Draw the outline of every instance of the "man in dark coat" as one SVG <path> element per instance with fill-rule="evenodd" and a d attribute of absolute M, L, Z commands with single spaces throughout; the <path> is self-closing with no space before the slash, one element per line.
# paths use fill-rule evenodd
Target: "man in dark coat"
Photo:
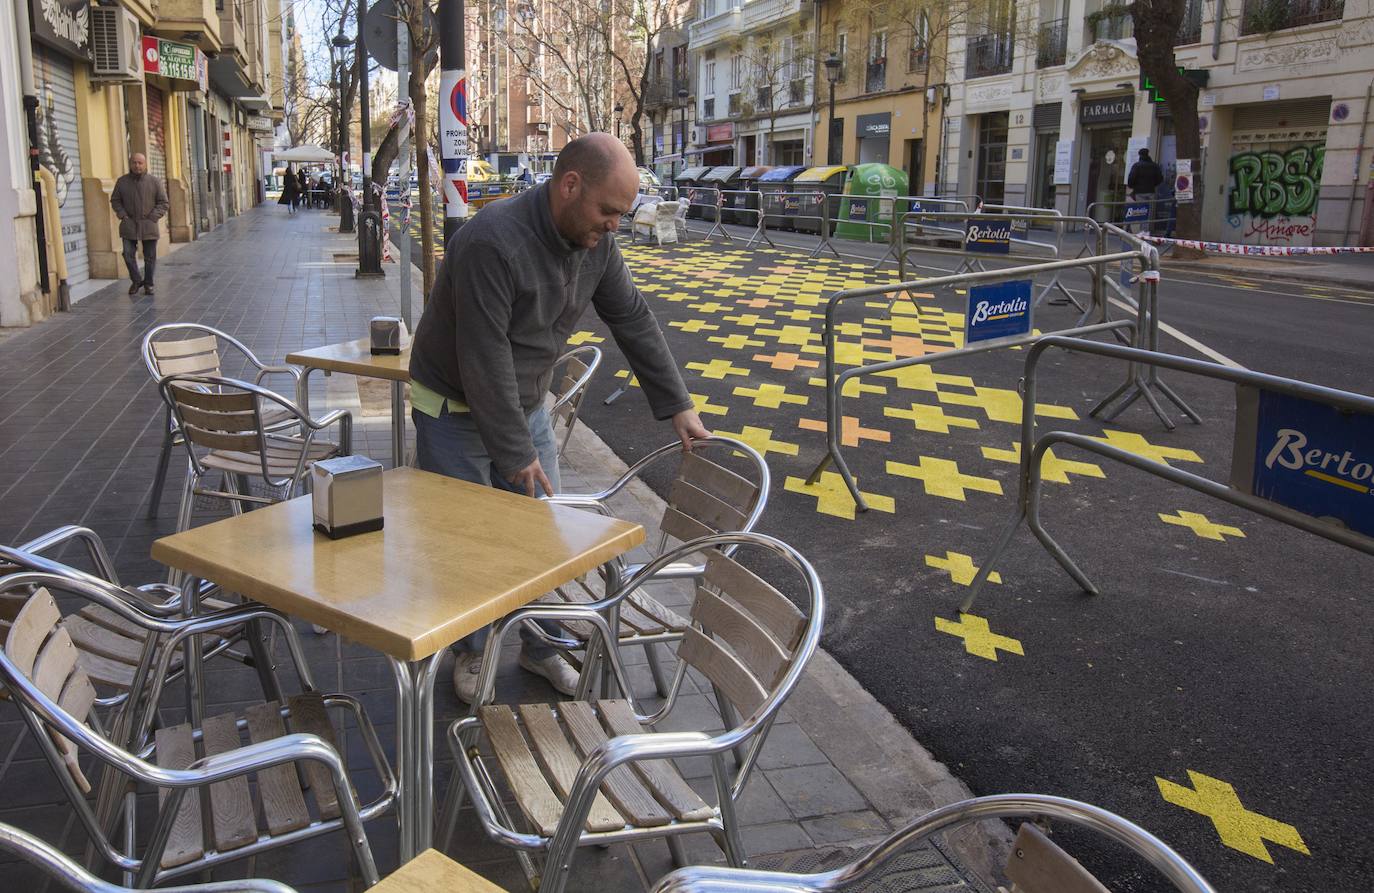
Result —
<path fill-rule="evenodd" d="M 288 206 L 288 214 L 294 214 L 300 194 L 298 182 L 294 171 L 287 171 L 283 177 L 283 188 L 278 203 Z"/>
<path fill-rule="evenodd" d="M 1148 149 L 1142 147 L 1139 151 L 1139 159 L 1132 167 L 1128 175 L 1127 186 L 1133 198 L 1153 198 L 1160 185 L 1165 181 L 1162 169 L 1151 157 Z"/>
<path fill-rule="evenodd" d="M 147 161 L 142 153 L 134 153 L 130 158 L 130 172 L 118 179 L 111 195 L 111 207 L 120 221 L 119 232 L 123 242 L 123 256 L 131 281 L 129 295 L 136 294 L 140 287 L 150 296 L 154 294 L 154 278 L 159 230 L 159 221 L 168 211 L 168 200 L 164 185 L 158 178 L 147 173 Z M 137 250 L 141 242 L 145 269 L 140 273 L 137 260 Z"/>

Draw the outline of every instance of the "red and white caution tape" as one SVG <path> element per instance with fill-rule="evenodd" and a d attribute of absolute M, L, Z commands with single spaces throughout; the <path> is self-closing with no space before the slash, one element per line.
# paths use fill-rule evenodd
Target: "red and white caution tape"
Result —
<path fill-rule="evenodd" d="M 1174 239 L 1142 234 L 1141 238 L 1156 244 L 1175 245 L 1220 254 L 1246 256 L 1281 256 L 1374 253 L 1374 247 L 1356 247 L 1350 246 L 1334 247 L 1245 245 L 1194 240 Z"/>

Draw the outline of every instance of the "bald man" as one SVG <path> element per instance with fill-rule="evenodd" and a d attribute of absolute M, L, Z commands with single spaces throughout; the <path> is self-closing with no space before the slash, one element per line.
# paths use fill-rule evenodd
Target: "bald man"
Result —
<path fill-rule="evenodd" d="M 161 180 L 147 173 L 147 159 L 141 152 L 130 155 L 130 172 L 118 178 L 111 196 L 111 206 L 119 221 L 119 232 L 123 242 L 123 256 L 131 281 L 129 295 L 135 295 L 141 287 L 147 295 L 154 295 L 154 278 L 160 218 L 168 211 L 168 198 Z M 140 272 L 136 253 L 141 242 L 145 269 Z"/>
<path fill-rule="evenodd" d="M 686 450 L 694 439 L 707 436 L 657 322 L 631 276 L 612 235 L 638 192 L 638 172 L 626 146 L 606 133 L 596 133 L 574 140 L 561 151 L 550 181 L 486 208 L 455 234 L 413 340 L 411 358 L 413 420 L 417 430 L 417 464 L 423 469 L 532 496 L 559 491 L 557 449 L 544 403 L 556 361 L 589 304 L 607 324 L 658 420 L 669 420 Z M 557 690 L 572 695 L 577 676 L 565 660 L 522 626 L 521 667 L 548 679 Z M 470 704 L 475 694 L 486 630 L 457 643 L 453 679 L 458 697 Z"/>

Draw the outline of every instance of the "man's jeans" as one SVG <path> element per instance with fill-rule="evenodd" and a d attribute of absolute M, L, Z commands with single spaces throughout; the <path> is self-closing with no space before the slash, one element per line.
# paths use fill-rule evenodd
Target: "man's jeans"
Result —
<path fill-rule="evenodd" d="M 140 240 L 124 238 L 123 243 L 123 256 L 131 281 L 136 284 L 153 285 L 156 262 L 158 239 L 141 240 L 144 261 L 144 272 L 140 275 L 137 259 L 137 251 Z"/>
<path fill-rule="evenodd" d="M 412 417 L 416 430 L 416 448 L 417 464 L 420 469 L 513 492 L 523 493 L 496 471 L 470 414 L 445 411 L 438 419 L 413 409 Z M 526 418 L 540 462 L 556 493 L 560 488 L 557 447 L 547 410 L 541 407 Z M 533 660 L 542 660 L 555 653 L 522 624 L 519 631 L 526 654 Z M 473 633 L 454 644 L 454 652 L 479 652 L 484 648 L 490 631 L 489 626 Z M 540 625 L 552 635 L 562 635 L 559 627 L 551 622 L 541 620 Z"/>

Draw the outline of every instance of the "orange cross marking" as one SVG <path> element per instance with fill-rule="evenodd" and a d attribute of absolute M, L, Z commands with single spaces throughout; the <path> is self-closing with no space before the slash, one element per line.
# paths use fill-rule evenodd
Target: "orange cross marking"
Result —
<path fill-rule="evenodd" d="M 761 309 L 774 306 L 777 306 L 777 302 L 766 298 L 755 298 L 753 299 L 743 300 L 736 302 L 742 305 L 755 309 Z"/>
<path fill-rule="evenodd" d="M 865 428 L 860 425 L 857 417 L 849 416 L 844 416 L 842 420 L 841 442 L 844 446 L 857 447 L 863 439 L 871 439 L 881 442 L 891 442 L 891 433 L 882 430 Z M 801 429 L 826 432 L 826 423 L 822 420 L 809 419 L 803 418 L 798 421 L 798 425 Z"/>
<path fill-rule="evenodd" d="M 773 355 L 757 354 L 752 357 L 755 361 L 766 363 L 776 370 L 793 371 L 799 367 L 816 368 L 820 365 L 817 361 L 802 359 L 797 353 L 787 352 L 779 352 Z"/>
<path fill-rule="evenodd" d="M 894 335 L 889 339 L 864 338 L 860 341 L 865 346 L 886 348 L 891 351 L 898 357 L 908 357 L 921 356 L 935 351 L 925 345 L 921 338 L 907 335 Z"/>

